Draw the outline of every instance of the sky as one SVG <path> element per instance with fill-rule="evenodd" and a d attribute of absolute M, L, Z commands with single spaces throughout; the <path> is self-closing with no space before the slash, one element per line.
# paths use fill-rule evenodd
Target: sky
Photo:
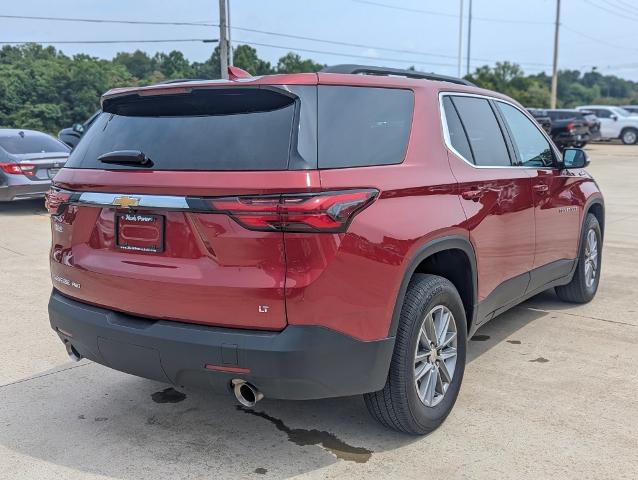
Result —
<path fill-rule="evenodd" d="M 230 0 L 230 17 L 233 43 L 248 43 L 256 48 L 260 57 L 273 63 L 290 50 L 324 64 L 359 63 L 403 68 L 413 65 L 419 70 L 451 75 L 458 75 L 459 17 L 461 0 Z M 638 81 L 638 0 L 562 0 L 559 58 L 559 67 L 587 71 L 595 67 L 602 72 Z M 556 0 L 472 0 L 471 68 L 506 60 L 520 64 L 526 73 L 551 72 Z M 16 2 L 0 2 L 0 15 L 12 15 L 171 22 L 219 23 L 219 0 L 84 0 L 23 0 Z M 0 18 L 0 43 L 30 41 L 41 42 L 91 40 L 140 40 L 215 39 L 220 36 L 218 27 L 193 25 L 131 25 Z M 53 44 L 67 54 L 85 53 L 102 58 L 111 58 L 119 51 L 145 50 L 150 54 L 160 51 L 181 50 L 190 61 L 202 61 L 209 57 L 215 44 L 191 41 L 185 42 L 106 44 Z M 466 73 L 468 0 L 464 0 L 462 75 Z M 300 39 L 294 36 L 308 37 L 337 43 Z M 275 35 L 239 29 L 251 29 L 280 34 Z"/>

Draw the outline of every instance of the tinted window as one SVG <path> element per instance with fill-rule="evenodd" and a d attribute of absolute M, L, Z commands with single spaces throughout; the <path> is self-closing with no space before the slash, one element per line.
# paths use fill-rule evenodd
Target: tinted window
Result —
<path fill-rule="evenodd" d="M 470 162 L 474 162 L 473 156 L 468 141 L 466 134 L 457 112 L 450 98 L 444 96 L 443 103 L 449 139 L 453 148 L 463 157 Z"/>
<path fill-rule="evenodd" d="M 605 109 L 594 109 L 593 111 L 597 117 L 602 118 L 610 118 L 612 113 L 609 110 Z"/>
<path fill-rule="evenodd" d="M 297 121 L 296 108 L 300 102 L 290 95 L 266 89 L 234 89 L 196 90 L 189 94 L 151 97 L 131 96 L 103 103 L 105 112 L 100 114 L 71 155 L 67 166 L 73 168 L 130 169 L 131 165 L 105 164 L 98 160 L 99 155 L 120 150 L 140 150 L 153 162 L 153 170 L 282 170 L 288 168 L 290 154 L 297 155 L 296 143 L 291 149 L 291 139 L 295 139 L 300 135 L 293 135 L 293 124 Z"/>
<path fill-rule="evenodd" d="M 20 132 L 6 136 L 0 136 L 0 146 L 7 152 L 11 154 L 46 153 L 53 152 L 67 152 L 71 149 L 64 144 L 47 135 L 39 133 L 27 132 Z"/>
<path fill-rule="evenodd" d="M 404 157 L 410 132 L 413 108 L 413 92 L 408 90 L 377 88 L 337 86 L 320 86 L 318 90 L 318 156 L 320 168 L 336 168 L 392 164 L 401 163 Z"/>
<path fill-rule="evenodd" d="M 462 123 L 468 135 L 471 148 L 474 155 L 474 160 L 477 165 L 484 166 L 511 166 L 508 152 L 502 132 L 490 105 L 486 99 L 473 97 L 455 96 L 453 102 L 459 114 Z"/>
<path fill-rule="evenodd" d="M 534 166 L 545 167 L 553 165 L 553 156 L 550 144 L 535 125 L 522 113 L 512 106 L 501 102 L 497 102 L 498 107 L 502 113 L 507 123 L 512 134 L 514 145 L 520 160 L 524 166 Z"/>

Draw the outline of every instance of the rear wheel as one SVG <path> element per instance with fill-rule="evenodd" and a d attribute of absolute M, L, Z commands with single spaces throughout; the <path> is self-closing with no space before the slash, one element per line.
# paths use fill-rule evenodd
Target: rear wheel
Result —
<path fill-rule="evenodd" d="M 637 130 L 633 128 L 626 128 L 621 134 L 621 141 L 625 144 L 632 145 L 637 143 L 638 141 L 638 130 Z"/>
<path fill-rule="evenodd" d="M 409 284 L 401 313 L 393 356 L 386 384 L 382 390 L 364 395 L 367 407 L 373 417 L 386 427 L 412 434 L 425 434 L 437 428 L 451 411 L 458 395 L 465 368 L 467 333 L 465 313 L 460 296 L 451 282 L 444 278 L 432 275 L 416 274 Z"/>
<path fill-rule="evenodd" d="M 570 283 L 566 285 L 556 287 L 555 290 L 557 295 L 561 300 L 574 303 L 586 303 L 593 299 L 596 293 L 599 284 L 602 247 L 602 238 L 600 226 L 597 219 L 593 214 L 589 213 L 586 218 L 582 234 L 577 268 Z"/>

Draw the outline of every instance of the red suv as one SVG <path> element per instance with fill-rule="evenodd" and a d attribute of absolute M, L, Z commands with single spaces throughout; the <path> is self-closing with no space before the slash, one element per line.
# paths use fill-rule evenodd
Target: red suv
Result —
<path fill-rule="evenodd" d="M 603 199 L 596 183 L 584 169 L 588 162 L 583 151 L 569 148 L 562 155 L 532 117 L 513 100 L 458 79 L 407 71 L 347 65 L 315 73 L 253 77 L 231 67 L 229 81 L 198 81 L 111 90 L 102 97 L 102 111 L 61 170 L 46 201 L 52 222 L 50 322 L 73 359 L 86 358 L 124 372 L 180 386 L 203 386 L 223 392 L 233 391 L 241 404 L 251 407 L 263 396 L 282 399 L 312 399 L 362 394 L 372 415 L 387 427 L 420 435 L 437 427 L 453 408 L 463 378 L 468 338 L 488 320 L 541 291 L 554 287 L 560 299 L 585 303 L 594 297 L 599 283 L 604 219 Z"/>

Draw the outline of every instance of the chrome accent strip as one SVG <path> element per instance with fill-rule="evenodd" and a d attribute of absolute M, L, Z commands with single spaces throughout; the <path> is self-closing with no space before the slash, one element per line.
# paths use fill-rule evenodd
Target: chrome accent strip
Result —
<path fill-rule="evenodd" d="M 439 108 L 442 125 L 443 137 L 446 147 L 459 158 L 474 168 L 481 169 L 500 169 L 507 168 L 530 169 L 538 170 L 540 169 L 549 170 L 558 168 L 556 167 L 545 167 L 516 165 L 504 166 L 480 166 L 467 159 L 452 146 L 451 140 L 449 134 L 447 121 L 443 105 L 443 98 L 446 96 L 461 96 L 481 98 L 510 105 L 525 115 L 529 119 L 529 114 L 513 103 L 503 99 L 486 95 L 470 93 L 449 91 L 441 91 L 439 94 Z M 547 133 L 533 120 L 534 125 L 549 143 L 556 158 L 561 160 L 562 156 Z"/>
<path fill-rule="evenodd" d="M 188 210 L 189 206 L 185 196 L 180 196 L 144 195 L 142 194 L 123 194 L 88 192 L 82 192 L 75 203 L 97 206 L 111 206 L 118 207 L 112 203 L 118 198 L 123 197 L 131 197 L 139 200 L 139 204 L 131 208 L 157 208 L 175 210 Z"/>

